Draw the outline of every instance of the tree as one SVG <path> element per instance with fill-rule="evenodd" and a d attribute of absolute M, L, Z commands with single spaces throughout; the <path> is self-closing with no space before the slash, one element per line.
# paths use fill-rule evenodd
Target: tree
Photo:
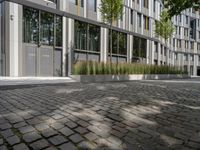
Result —
<path fill-rule="evenodd" d="M 157 36 L 160 36 L 165 39 L 166 42 L 171 36 L 172 38 L 175 29 L 172 21 L 169 17 L 169 15 L 167 11 L 165 10 L 161 13 L 160 20 L 161 21 L 156 21 L 155 24 L 155 32 Z"/>
<path fill-rule="evenodd" d="M 174 15 L 178 15 L 179 14 L 184 10 L 189 8 L 193 8 L 197 10 L 200 9 L 200 0 L 165 0 L 165 6 L 168 10 L 169 16 L 170 18 L 174 16 Z"/>
<path fill-rule="evenodd" d="M 160 20 L 161 21 L 156 21 L 155 24 L 155 32 L 157 36 L 160 36 L 165 39 L 165 43 L 167 46 L 167 40 L 172 37 L 175 29 L 172 21 L 169 16 L 168 12 L 165 10 L 161 13 Z"/>
<path fill-rule="evenodd" d="M 100 9 L 99 7 L 102 17 L 102 18 L 104 22 L 109 24 L 110 26 L 110 33 L 109 31 L 110 39 L 110 62 L 112 62 L 112 38 L 113 40 L 112 35 L 112 28 L 113 22 L 118 20 L 121 16 L 123 11 L 123 0 L 101 0 L 101 4 Z"/>

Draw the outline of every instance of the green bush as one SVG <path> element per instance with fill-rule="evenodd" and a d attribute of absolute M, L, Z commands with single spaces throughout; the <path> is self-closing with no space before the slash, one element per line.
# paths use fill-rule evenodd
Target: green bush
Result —
<path fill-rule="evenodd" d="M 73 74 L 76 75 L 103 75 L 110 74 L 114 75 L 137 74 L 187 74 L 187 72 L 185 72 L 177 67 L 163 66 L 148 65 L 144 64 L 128 63 L 121 63 L 117 64 L 111 63 L 101 63 L 90 61 L 88 62 L 79 62 L 74 65 L 73 70 Z"/>

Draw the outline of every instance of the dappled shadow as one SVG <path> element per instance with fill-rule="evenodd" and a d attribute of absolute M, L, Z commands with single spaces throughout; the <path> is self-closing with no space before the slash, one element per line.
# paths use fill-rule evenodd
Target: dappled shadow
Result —
<path fill-rule="evenodd" d="M 51 86 L 32 86 L 28 88 L 8 88 L 0 91 L 0 120 L 4 118 L 6 120 L 14 126 L 17 122 L 24 122 L 35 127 L 39 124 L 43 123 L 49 125 L 49 127 L 58 131 L 58 134 L 62 135 L 77 146 L 87 149 L 102 150 L 115 150 L 128 149 L 133 150 L 137 149 L 141 150 L 146 149 L 182 149 L 187 148 L 196 149 L 200 149 L 200 94 L 198 91 L 200 88 L 200 84 L 182 84 L 158 82 L 122 82 L 118 83 L 91 83 L 87 84 L 73 83 Z M 68 123 L 72 122 L 78 125 L 70 128 L 74 133 L 78 133 L 85 139 L 81 142 L 77 143 L 70 139 L 70 135 L 63 134 L 59 129 L 55 129 L 54 124 L 59 123 L 69 128 Z M 49 147 L 54 145 L 49 142 Z M 41 130 L 37 132 L 41 135 Z M 93 136 L 89 135 L 90 132 Z"/>

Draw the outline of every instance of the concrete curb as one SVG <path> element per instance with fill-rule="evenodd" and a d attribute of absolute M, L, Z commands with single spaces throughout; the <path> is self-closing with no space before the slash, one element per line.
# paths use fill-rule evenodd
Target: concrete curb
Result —
<path fill-rule="evenodd" d="M 147 75 L 141 74 L 137 74 L 139 75 L 71 75 L 70 77 L 75 80 L 79 82 L 111 82 L 130 81 L 147 80 L 161 80 L 182 79 L 186 79 L 191 78 L 190 76 L 186 75 L 162 74 L 145 74 Z"/>

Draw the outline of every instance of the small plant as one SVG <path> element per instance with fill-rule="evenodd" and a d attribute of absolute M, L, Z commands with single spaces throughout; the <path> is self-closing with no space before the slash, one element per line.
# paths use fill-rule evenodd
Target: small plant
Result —
<path fill-rule="evenodd" d="M 116 75 L 141 74 L 186 74 L 188 73 L 182 70 L 177 67 L 163 66 L 148 65 L 144 64 L 128 63 L 130 64 L 124 63 L 115 64 L 113 63 L 100 63 L 91 61 L 87 62 L 82 61 L 84 62 L 79 62 L 74 65 L 73 72 L 74 75 L 107 75 L 109 74 Z"/>

